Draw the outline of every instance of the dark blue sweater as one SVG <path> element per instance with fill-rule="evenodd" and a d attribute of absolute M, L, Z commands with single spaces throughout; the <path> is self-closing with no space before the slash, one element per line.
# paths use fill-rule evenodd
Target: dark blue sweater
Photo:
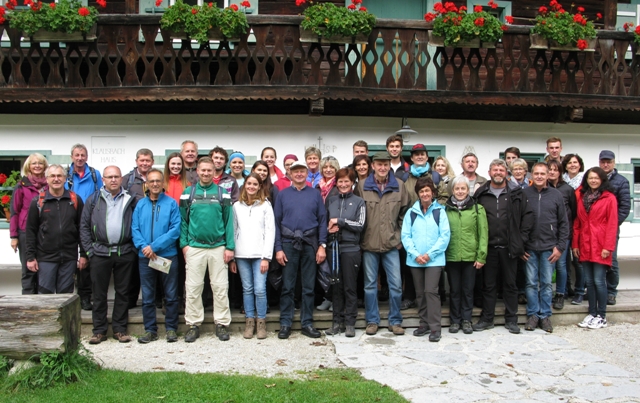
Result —
<path fill-rule="evenodd" d="M 299 231 L 304 232 L 314 229 L 318 229 L 318 240 L 320 244 L 327 242 L 327 225 L 326 210 L 320 192 L 306 185 L 301 191 L 292 186 L 281 191 L 277 198 L 274 211 L 275 217 L 276 229 L 275 248 L 276 252 L 282 251 L 282 242 L 291 242 L 291 239 L 282 238 L 282 227 L 285 227 L 294 232 Z"/>

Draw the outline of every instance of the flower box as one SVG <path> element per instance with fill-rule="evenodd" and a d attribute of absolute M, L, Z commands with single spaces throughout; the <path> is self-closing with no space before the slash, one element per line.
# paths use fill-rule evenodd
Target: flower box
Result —
<path fill-rule="evenodd" d="M 351 37 L 338 35 L 327 37 L 321 35 L 317 35 L 311 30 L 307 30 L 300 27 L 300 42 L 307 43 L 318 43 L 325 44 L 336 43 L 359 44 L 368 44 L 368 35 L 363 34 L 361 33 Z"/>
<path fill-rule="evenodd" d="M 40 29 L 30 36 L 25 32 L 23 32 L 23 37 L 27 40 L 34 43 L 41 42 L 86 42 L 95 41 L 97 38 L 97 24 L 94 24 L 87 33 L 80 32 L 80 31 L 69 33 L 57 31 L 49 31 L 42 29 Z"/>
<path fill-rule="evenodd" d="M 544 50 L 549 49 L 549 44 L 548 40 L 541 35 L 539 34 L 534 33 L 530 33 L 530 49 L 534 49 L 537 50 L 541 49 Z"/>
<path fill-rule="evenodd" d="M 549 49 L 557 51 L 575 51 L 594 52 L 596 45 L 597 41 L 596 37 L 591 39 L 586 39 L 587 44 L 587 48 L 581 51 L 578 47 L 570 45 L 561 45 L 554 40 L 549 41 Z"/>
<path fill-rule="evenodd" d="M 220 27 L 215 27 L 207 31 L 207 36 L 209 40 L 216 41 L 238 42 L 241 40 L 238 38 L 226 38 L 222 33 Z M 170 35 L 171 39 L 180 39 L 184 40 L 191 39 L 184 31 L 179 31 L 175 32 L 170 30 Z"/>
<path fill-rule="evenodd" d="M 473 40 L 467 41 L 461 40 L 457 42 L 455 46 L 451 47 L 460 48 L 481 48 L 481 43 L 480 38 L 474 38 Z M 445 45 L 444 43 L 445 39 L 444 37 L 435 35 L 432 31 L 429 31 L 429 43 L 431 46 L 444 47 Z M 491 43 L 486 43 L 489 45 Z M 495 44 L 492 46 L 495 47 Z"/>

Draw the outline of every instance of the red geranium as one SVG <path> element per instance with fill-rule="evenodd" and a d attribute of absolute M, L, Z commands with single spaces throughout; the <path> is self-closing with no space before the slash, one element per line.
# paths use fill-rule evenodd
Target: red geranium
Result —
<path fill-rule="evenodd" d="M 507 23 L 512 24 L 513 24 L 514 20 L 512 16 L 505 16 L 505 19 Z"/>
<path fill-rule="evenodd" d="M 462 13 L 467 11 L 467 7 L 466 6 L 462 6 L 459 8 L 459 12 Z"/>
<path fill-rule="evenodd" d="M 17 0 L 10 0 L 5 4 L 7 9 L 12 10 L 17 6 Z"/>
<path fill-rule="evenodd" d="M 490 0 L 488 3 L 488 4 L 492 9 L 496 9 L 498 6 L 499 5 L 492 0 Z"/>
<path fill-rule="evenodd" d="M 367 8 L 363 6 L 362 5 L 359 9 L 359 11 L 364 12 L 368 11 L 367 10 Z"/>
<path fill-rule="evenodd" d="M 507 31 L 508 29 L 508 27 L 506 25 L 502 25 L 501 28 L 503 31 Z"/>
<path fill-rule="evenodd" d="M 628 22 L 623 24 L 623 29 L 627 32 L 629 32 L 629 29 L 635 24 L 631 23 Z"/>
<path fill-rule="evenodd" d="M 352 4 L 357 4 L 355 5 L 360 4 L 362 3 L 362 0 L 351 0 L 352 2 Z"/>
<path fill-rule="evenodd" d="M 0 199 L 0 203 L 4 205 L 8 205 L 11 201 L 11 196 L 7 195 L 5 195 Z"/>
<path fill-rule="evenodd" d="M 90 12 L 86 7 L 82 7 L 78 9 L 78 14 L 81 16 L 85 17 L 91 14 L 90 13 Z"/>
<path fill-rule="evenodd" d="M 429 12 L 424 15 L 424 18 L 426 22 L 430 22 L 434 20 L 436 18 L 436 14 Z"/>
<path fill-rule="evenodd" d="M 297 6 L 301 6 L 302 4 L 306 3 L 306 0 L 296 0 L 296 4 Z"/>
<path fill-rule="evenodd" d="M 547 7 L 543 6 L 542 5 L 539 9 L 539 13 L 544 14 L 546 14 L 548 11 Z"/>
<path fill-rule="evenodd" d="M 6 182 L 7 178 L 6 174 L 0 173 L 0 185 L 4 184 Z M 4 15 L 4 8 L 3 10 L 1 6 L 0 9 L 2 9 L 2 11 L 0 11 L 0 15 Z"/>
<path fill-rule="evenodd" d="M 483 7 L 481 5 L 477 5 L 475 6 L 474 7 L 474 12 L 478 13 L 483 11 Z"/>
<path fill-rule="evenodd" d="M 250 2 L 245 0 L 246 1 L 241 2 L 240 4 L 241 6 L 246 8 L 250 8 L 251 6 Z"/>
<path fill-rule="evenodd" d="M 445 8 L 447 12 L 457 12 L 457 8 L 453 2 L 447 2 L 444 4 L 444 8 Z"/>
<path fill-rule="evenodd" d="M 106 8 L 107 4 L 106 0 L 96 0 L 96 2 L 100 7 L 105 8 Z M 156 2 L 156 6 L 159 6 L 157 0 Z M 161 4 L 161 1 L 160 2 Z"/>
<path fill-rule="evenodd" d="M 476 18 L 474 22 L 475 25 L 478 26 L 483 26 L 485 21 L 483 17 L 482 19 L 480 16 L 480 18 Z"/>
<path fill-rule="evenodd" d="M 346 7 L 350 10 L 354 10 L 356 9 L 356 5 L 355 4 L 351 4 Z"/>
<path fill-rule="evenodd" d="M 599 11 L 596 15 L 597 20 L 598 19 L 602 19 L 603 17 L 601 13 Z"/>
<path fill-rule="evenodd" d="M 230 8 L 234 11 L 238 11 L 238 6 L 235 4 L 231 4 L 229 8 Z"/>
<path fill-rule="evenodd" d="M 640 25 L 638 26 L 637 26 L 635 30 L 634 29 L 634 33 L 637 35 L 640 35 Z"/>
<path fill-rule="evenodd" d="M 576 10 L 577 10 L 578 13 L 584 13 L 585 10 L 584 7 L 578 6 Z"/>
<path fill-rule="evenodd" d="M 193 15 L 197 14 L 198 10 L 194 8 L 191 9 L 192 14 L 195 14 Z"/>
<path fill-rule="evenodd" d="M 579 39 L 577 42 L 577 45 L 578 49 L 583 50 L 587 48 L 587 41 L 583 39 Z"/>
<path fill-rule="evenodd" d="M 3 24 L 5 22 L 5 18 L 1 16 L 0 17 L 0 24 Z"/>
<path fill-rule="evenodd" d="M 49 3 L 49 5 L 51 9 L 55 9 L 56 5 L 56 3 Z"/>

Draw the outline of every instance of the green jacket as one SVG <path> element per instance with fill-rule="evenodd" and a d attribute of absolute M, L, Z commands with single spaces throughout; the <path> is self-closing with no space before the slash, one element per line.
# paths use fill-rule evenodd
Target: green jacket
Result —
<path fill-rule="evenodd" d="M 186 188 L 180 198 L 181 227 L 180 244 L 181 249 L 187 246 L 209 249 L 222 246 L 231 251 L 235 250 L 234 235 L 233 210 L 231 204 L 231 197 L 227 191 L 213 183 L 203 188 L 198 181 L 193 199 L 191 200 L 191 186 Z"/>
<path fill-rule="evenodd" d="M 447 262 L 475 262 L 486 263 L 488 243 L 488 224 L 485 210 L 483 206 L 475 202 L 473 198 L 470 198 L 460 211 L 449 199 L 446 204 L 446 213 L 449 220 L 450 230 L 450 241 L 446 253 L 446 258 Z"/>

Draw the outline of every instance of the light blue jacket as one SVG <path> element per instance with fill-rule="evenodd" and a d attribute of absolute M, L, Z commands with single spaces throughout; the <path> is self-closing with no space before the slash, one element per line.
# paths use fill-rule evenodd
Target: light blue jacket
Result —
<path fill-rule="evenodd" d="M 152 202 L 148 196 L 140 200 L 135 209 L 132 222 L 132 233 L 134 245 L 138 249 L 140 257 L 144 257 L 142 251 L 146 246 L 150 245 L 152 250 L 159 256 L 167 258 L 176 256 L 178 252 L 176 245 L 180 234 L 181 217 L 178 205 L 173 198 L 161 192 L 154 209 Z"/>
<path fill-rule="evenodd" d="M 445 252 L 448 246 L 450 239 L 450 229 L 447 215 L 443 206 L 436 202 L 432 203 L 427 212 L 423 215 L 419 199 L 407 212 L 403 221 L 401 233 L 402 244 L 407 252 L 407 258 L 406 262 L 408 266 L 417 267 L 423 267 L 444 266 L 446 263 Z M 425 253 L 429 254 L 430 260 L 425 264 L 417 264 L 416 258 Z M 439 223 L 436 223 L 433 213 L 434 209 L 439 209 Z M 412 213 L 416 216 L 412 223 Z"/>
<path fill-rule="evenodd" d="M 65 182 L 65 188 L 71 190 L 81 197 L 84 203 L 87 204 L 87 199 L 103 186 L 102 178 L 99 170 L 95 169 L 97 183 L 93 181 L 93 177 L 90 171 L 89 165 L 85 163 L 85 170 L 82 178 L 75 172 L 73 162 L 69 167 L 69 171 L 72 175 L 73 187 L 69 189 L 69 182 Z"/>

